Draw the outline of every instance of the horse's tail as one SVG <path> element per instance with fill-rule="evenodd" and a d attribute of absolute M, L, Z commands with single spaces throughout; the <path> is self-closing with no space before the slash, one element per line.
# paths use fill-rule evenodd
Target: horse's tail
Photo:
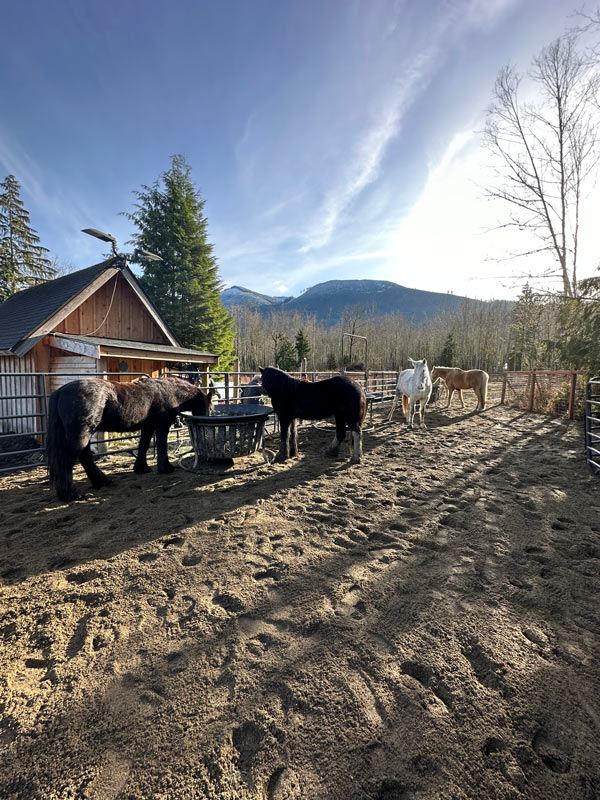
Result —
<path fill-rule="evenodd" d="M 485 409 L 487 400 L 487 396 L 489 376 L 487 372 L 483 372 L 482 380 L 481 393 L 481 410 Z"/>
<path fill-rule="evenodd" d="M 55 487 L 59 499 L 70 499 L 71 485 L 70 469 L 72 465 L 65 428 L 58 409 L 58 396 L 60 389 L 50 394 L 47 422 L 46 453 L 48 474 L 50 485 Z"/>
<path fill-rule="evenodd" d="M 406 415 L 408 408 L 408 404 L 409 398 L 404 393 L 402 396 L 402 405 L 403 413 Z"/>

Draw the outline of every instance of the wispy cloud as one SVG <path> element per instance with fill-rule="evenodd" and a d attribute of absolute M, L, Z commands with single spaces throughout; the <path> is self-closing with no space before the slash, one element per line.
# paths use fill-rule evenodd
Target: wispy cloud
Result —
<path fill-rule="evenodd" d="M 390 142 L 399 135 L 404 118 L 419 95 L 426 89 L 440 65 L 444 51 L 452 41 L 460 38 L 466 30 L 474 28 L 489 28 L 511 7 L 520 0 L 471 0 L 463 4 L 448 5 L 444 13 L 439 13 L 427 28 L 427 35 L 410 47 L 406 57 L 395 69 L 398 76 L 393 82 L 393 90 L 383 97 L 373 122 L 359 137 L 357 143 L 350 153 L 333 186 L 327 193 L 315 216 L 315 221 L 308 227 L 299 251 L 304 254 L 329 244 L 343 214 L 365 189 L 378 178 L 382 161 Z M 387 22 L 386 35 L 392 35 L 396 29 Z"/>
<path fill-rule="evenodd" d="M 55 220 L 67 231 L 80 220 L 90 219 L 90 213 L 88 205 L 75 196 L 66 197 L 56 177 L 44 171 L 27 153 L 22 147 L 0 132 L 0 162 L 5 173 L 10 173 L 14 174 L 24 192 L 35 204 L 37 210 L 47 218 Z M 51 181 L 53 188 L 50 193 L 46 187 Z"/>

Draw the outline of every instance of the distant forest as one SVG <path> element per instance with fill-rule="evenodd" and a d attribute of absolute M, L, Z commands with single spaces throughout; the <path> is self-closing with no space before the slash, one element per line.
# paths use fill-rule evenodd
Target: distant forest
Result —
<path fill-rule="evenodd" d="M 396 369 L 409 367 L 408 358 L 427 358 L 430 364 L 458 366 L 465 369 L 481 368 L 491 373 L 502 371 L 505 364 L 511 369 L 583 369 L 595 372 L 600 371 L 600 288 L 589 292 L 586 299 L 549 297 L 537 294 L 526 284 L 517 303 L 494 301 L 487 303 L 465 299 L 456 312 L 445 312 L 422 324 L 412 323 L 399 314 L 375 316 L 358 307 L 346 308 L 339 323 L 329 327 L 318 323 L 314 316 L 278 311 L 269 316 L 245 307 L 232 307 L 235 336 L 234 350 L 240 359 L 240 370 L 254 371 L 260 366 L 275 364 L 286 370 L 297 369 L 304 356 L 309 370 L 335 370 L 350 364 L 365 365 L 365 344 L 357 340 L 344 346 L 345 364 L 341 362 L 343 332 L 368 337 L 368 368 L 373 369 Z"/>

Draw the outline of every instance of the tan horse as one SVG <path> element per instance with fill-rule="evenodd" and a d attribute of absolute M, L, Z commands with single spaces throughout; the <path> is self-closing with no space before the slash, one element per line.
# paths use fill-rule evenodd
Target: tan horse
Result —
<path fill-rule="evenodd" d="M 445 383 L 448 390 L 448 401 L 445 409 L 449 408 L 453 393 L 456 389 L 463 409 L 465 406 L 462 396 L 462 389 L 473 389 L 476 395 L 478 402 L 476 410 L 484 410 L 486 405 L 487 391 L 489 376 L 485 371 L 477 369 L 469 370 L 464 370 L 457 368 L 434 366 L 431 373 L 432 383 L 441 378 Z"/>

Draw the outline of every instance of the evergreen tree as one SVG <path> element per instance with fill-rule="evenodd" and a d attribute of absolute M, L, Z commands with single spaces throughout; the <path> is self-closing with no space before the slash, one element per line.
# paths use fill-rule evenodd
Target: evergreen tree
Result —
<path fill-rule="evenodd" d="M 442 352 L 440 356 L 440 364 L 447 366 L 454 366 L 457 353 L 457 346 L 452 333 L 449 333 L 446 338 Z"/>
<path fill-rule="evenodd" d="M 278 332 L 274 337 L 275 345 L 275 362 L 278 367 L 285 371 L 292 371 L 297 367 L 296 352 L 291 342 L 286 334 L 282 332 Z"/>
<path fill-rule="evenodd" d="M 11 173 L 0 185 L 0 303 L 18 291 L 52 279 L 56 272 L 46 254 L 50 251 L 39 244 L 40 240 L 36 232 L 30 225 L 30 217 L 20 198 L 20 185 Z"/>
<path fill-rule="evenodd" d="M 559 346 L 562 357 L 563 365 L 581 369 L 587 369 L 596 374 L 600 371 L 600 348 L 597 344 L 600 340 L 600 278 L 589 278 L 579 282 L 579 299 L 565 298 L 561 300 L 559 316 L 559 325 L 560 335 Z"/>
<path fill-rule="evenodd" d="M 220 355 L 220 367 L 226 369 L 230 366 L 233 352 L 233 330 L 232 321 L 221 304 L 220 291 L 222 286 L 218 277 L 218 268 L 212 245 L 207 240 L 207 219 L 203 214 L 204 202 L 191 181 L 190 168 L 181 154 L 172 157 L 171 167 L 151 186 L 144 186 L 134 193 L 138 200 L 134 212 L 125 215 L 136 224 L 139 231 L 132 239 L 132 244 L 161 256 L 162 261 L 139 260 L 143 267 L 142 286 L 182 344 Z"/>
<path fill-rule="evenodd" d="M 510 332 L 512 347 L 510 355 L 514 369 L 532 369 L 538 366 L 539 333 L 543 301 L 531 288 L 527 283 L 513 309 L 510 326 Z"/>
<path fill-rule="evenodd" d="M 296 335 L 295 342 L 295 347 L 297 358 L 297 362 L 298 366 L 301 366 L 304 358 L 308 356 L 310 352 L 310 346 L 308 338 L 303 329 L 299 329 Z"/>
<path fill-rule="evenodd" d="M 338 363 L 336 355 L 331 351 L 327 353 L 326 362 L 326 369 L 330 371 L 334 371 L 337 369 Z"/>

